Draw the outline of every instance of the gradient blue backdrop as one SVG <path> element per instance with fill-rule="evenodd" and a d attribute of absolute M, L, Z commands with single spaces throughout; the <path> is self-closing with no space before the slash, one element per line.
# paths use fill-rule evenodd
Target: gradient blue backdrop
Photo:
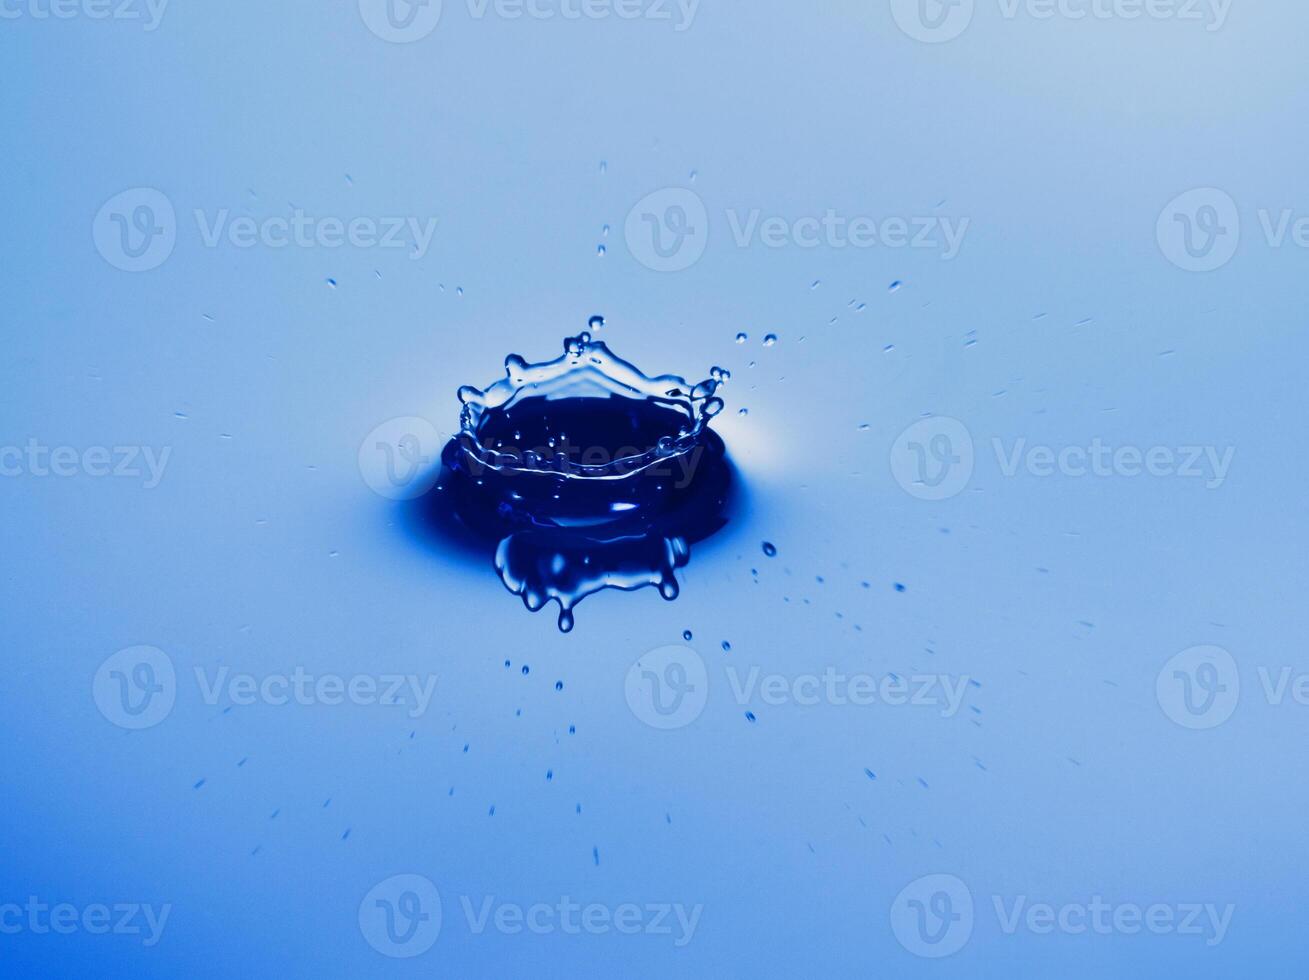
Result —
<path fill-rule="evenodd" d="M 1304 5 L 1237 0 L 1220 30 L 1178 20 L 1013 17 L 980 0 L 971 27 L 949 43 L 923 44 L 900 31 L 886 2 L 703 0 L 686 31 L 669 22 L 478 17 L 451 0 L 430 37 L 392 45 L 367 30 L 356 1 L 203 4 L 173 0 L 158 23 L 21 15 L 0 21 L 2 156 L 0 444 L 173 447 L 163 482 L 19 475 L 0 478 L 0 556 L 6 665 L 0 691 L 0 901 L 172 903 L 164 939 L 151 949 L 132 936 L 0 934 L 5 976 L 1284 976 L 1304 969 L 1304 706 L 1266 703 L 1256 667 L 1309 669 L 1303 641 L 1305 272 L 1309 253 L 1264 241 L 1257 209 L 1306 208 Z M 544 359 L 596 312 L 614 349 L 652 371 L 732 370 L 722 430 L 749 486 L 750 502 L 726 533 L 696 549 L 679 600 L 611 593 L 586 600 L 568 637 L 505 592 L 489 569 L 413 535 L 399 508 L 364 485 L 356 453 L 372 428 L 398 415 L 454 426 L 457 386 L 492 381 L 508 351 Z M 718 679 L 725 660 L 789 675 L 837 669 L 971 675 L 971 711 L 754 705 L 754 725 L 720 682 L 696 724 L 665 734 L 640 723 L 622 695 L 631 662 L 686 630 Z M 391 708 L 205 705 L 191 671 L 221 665 L 245 672 L 438 673 L 434 705 L 416 721 Z M 1005 935 L 989 896 L 1069 903 L 1099 894 L 1118 902 L 1235 904 L 1222 944 L 1181 936 Z M 680 950 L 666 937 L 473 934 L 457 906 L 463 895 L 514 902 L 703 903 L 695 939 Z M 1003 476 L 990 440 L 1084 446 L 1097 437 L 1111 444 L 1236 447 L 1228 480 Z M 205 247 L 192 211 L 269 218 L 299 207 L 314 215 L 437 217 L 431 250 Z M 967 241 L 953 261 L 924 249 L 736 246 L 724 214 L 967 217 Z M 961 419 L 977 441 L 977 469 L 966 492 L 935 504 L 904 492 L 887 463 L 896 435 L 926 412 Z M 1175 726 L 1155 700 L 1155 676 L 1176 652 L 1206 642 L 1231 650 L 1246 684 L 1239 712 L 1208 733 Z M 428 876 L 442 892 L 446 922 L 436 946 L 412 961 L 383 958 L 360 935 L 357 906 L 375 882 L 402 871 Z M 91 680 L 108 655 L 137 643 L 167 650 L 182 678 L 175 711 L 158 727 L 128 734 L 96 711 Z M 918 959 L 896 942 L 888 911 L 902 887 L 928 872 L 958 875 L 979 906 L 971 941 L 947 961 Z M 1160 209 L 1191 187 L 1219 187 L 1240 205 L 1244 236 L 1232 262 L 1208 274 L 1182 272 L 1155 241 Z M 623 239 L 628 210 L 647 193 L 691 187 L 709 209 L 709 247 L 692 268 L 662 275 L 637 262 Z M 176 251 L 153 272 L 121 272 L 96 252 L 91 225 L 108 198 L 138 186 L 159 189 L 177 208 Z"/>

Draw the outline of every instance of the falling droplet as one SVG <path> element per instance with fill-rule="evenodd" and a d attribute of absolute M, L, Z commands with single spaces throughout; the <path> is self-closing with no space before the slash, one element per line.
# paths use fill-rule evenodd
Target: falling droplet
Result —
<path fill-rule="evenodd" d="M 763 344 L 766 347 L 774 346 L 777 342 L 778 338 L 776 334 L 770 333 L 764 337 Z"/>
<path fill-rule="evenodd" d="M 607 161 L 602 160 L 599 165 L 599 171 L 602 175 L 607 173 Z"/>
<path fill-rule="evenodd" d="M 723 640 L 721 646 L 724 652 L 728 652 L 732 649 L 730 641 Z"/>
<path fill-rule="evenodd" d="M 748 334 L 744 332 L 737 332 L 735 339 L 736 344 L 744 344 L 748 339 Z"/>
<path fill-rule="evenodd" d="M 890 284 L 889 289 L 890 292 L 894 292 L 899 290 L 903 284 L 901 280 L 895 280 Z"/>
<path fill-rule="evenodd" d="M 330 288 L 335 289 L 338 284 L 336 279 L 328 277 L 326 281 Z"/>
<path fill-rule="evenodd" d="M 604 316 L 597 314 L 590 317 L 588 321 L 588 327 L 593 330 L 598 330 L 603 328 L 606 322 Z"/>
<path fill-rule="evenodd" d="M 563 683 L 561 680 L 556 682 L 555 687 L 556 692 L 563 690 Z"/>
<path fill-rule="evenodd" d="M 749 408 L 743 407 L 738 410 L 738 415 L 743 416 L 747 416 L 749 413 Z"/>
<path fill-rule="evenodd" d="M 597 256 L 603 258 L 607 254 L 607 250 L 605 245 L 602 242 L 597 248 Z"/>
<path fill-rule="evenodd" d="M 763 553 L 768 557 L 774 557 L 777 555 L 778 551 L 775 545 L 770 542 L 766 541 L 762 543 Z"/>
<path fill-rule="evenodd" d="M 691 641 L 693 637 L 692 631 L 688 629 L 683 631 L 682 636 L 685 641 Z"/>

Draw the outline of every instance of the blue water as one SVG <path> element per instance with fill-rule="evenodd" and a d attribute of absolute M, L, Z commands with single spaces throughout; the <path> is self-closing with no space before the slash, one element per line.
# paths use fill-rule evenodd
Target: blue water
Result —
<path fill-rule="evenodd" d="M 522 16 L 448 1 L 386 10 L 358 2 L 134 5 L 143 17 L 41 16 L 42 5 L 0 7 L 0 580 L 8 655 L 0 702 L 0 972 L 7 976 L 1285 976 L 1304 971 L 1300 919 L 1307 895 L 1297 748 L 1309 730 L 1302 617 L 1305 553 L 1304 117 L 1306 9 L 1291 3 L 1193 8 L 1206 18 L 1033 16 L 1028 6 L 978 0 L 933 29 L 910 4 L 667 3 L 668 18 Z M 719 531 L 691 545 L 668 602 L 656 587 L 586 596 L 566 634 L 508 592 L 482 542 L 455 538 L 414 519 L 418 491 L 436 493 L 441 449 L 460 433 L 457 390 L 496 379 L 511 352 L 535 362 L 591 326 L 617 354 L 650 373 L 731 372 L 712 430 L 722 437 L 741 495 Z M 395 486 L 392 473 L 414 467 L 434 483 Z"/>

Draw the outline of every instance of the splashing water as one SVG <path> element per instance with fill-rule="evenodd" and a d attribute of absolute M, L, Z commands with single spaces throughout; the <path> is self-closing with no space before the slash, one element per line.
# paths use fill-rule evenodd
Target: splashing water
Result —
<path fill-rule="evenodd" d="M 535 612 L 552 600 L 559 604 L 558 628 L 572 630 L 576 603 L 603 589 L 633 590 L 654 585 L 668 601 L 679 595 L 676 570 L 688 564 L 691 544 L 722 528 L 732 476 L 724 446 L 709 423 L 724 407 L 717 393 L 730 374 L 716 367 L 707 380 L 693 384 L 676 375 L 647 376 L 586 333 L 565 340 L 561 358 L 532 364 L 516 354 L 505 359 L 506 376 L 483 391 L 468 385 L 460 389 L 460 433 L 442 453 L 455 510 L 463 524 L 495 543 L 494 565 L 506 587 Z"/>

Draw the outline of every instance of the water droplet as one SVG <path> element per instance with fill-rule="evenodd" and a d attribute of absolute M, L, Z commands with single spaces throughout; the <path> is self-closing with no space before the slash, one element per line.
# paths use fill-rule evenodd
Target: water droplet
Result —
<path fill-rule="evenodd" d="M 890 284 L 888 288 L 890 292 L 894 292 L 899 290 L 902 287 L 903 283 L 901 280 L 895 280 Z"/>
<path fill-rule="evenodd" d="M 752 711 L 745 711 L 745 717 L 747 721 L 753 724 L 756 723 L 757 719 L 755 715 Z"/>
<path fill-rule="evenodd" d="M 607 254 L 607 250 L 605 245 L 602 243 L 597 246 L 597 256 L 603 258 Z"/>
<path fill-rule="evenodd" d="M 691 641 L 693 637 L 693 634 L 691 630 L 688 629 L 683 631 L 682 636 L 685 641 Z"/>
<path fill-rule="evenodd" d="M 590 317 L 588 321 L 588 326 L 590 329 L 597 330 L 602 329 L 605 325 L 606 321 L 602 315 L 597 314 Z"/>
<path fill-rule="evenodd" d="M 763 553 L 770 558 L 777 556 L 778 550 L 773 543 L 766 541 L 762 543 Z"/>
<path fill-rule="evenodd" d="M 521 673 L 525 676 L 530 673 L 530 668 L 528 665 L 524 665 L 521 669 Z"/>
<path fill-rule="evenodd" d="M 821 283 L 821 279 L 815 279 L 811 284 L 810 289 L 815 290 L 820 287 Z"/>
<path fill-rule="evenodd" d="M 607 173 L 607 161 L 601 160 L 599 166 L 599 171 L 602 175 Z"/>
<path fill-rule="evenodd" d="M 748 334 L 744 332 L 738 332 L 735 337 L 735 342 L 738 344 L 744 344 L 748 339 Z"/>
<path fill-rule="evenodd" d="M 724 652 L 728 652 L 732 649 L 730 641 L 723 640 L 721 646 Z"/>
<path fill-rule="evenodd" d="M 562 680 L 556 682 L 555 687 L 556 692 L 562 691 L 564 686 Z"/>
<path fill-rule="evenodd" d="M 747 416 L 749 413 L 749 408 L 743 407 L 738 410 L 738 415 L 743 416 Z"/>
<path fill-rule="evenodd" d="M 764 337 L 763 344 L 766 347 L 774 346 L 778 340 L 777 334 L 769 333 Z"/>
<path fill-rule="evenodd" d="M 902 593 L 906 591 L 906 587 L 904 584 L 896 582 L 898 583 L 894 583 L 894 587 L 895 591 Z"/>
<path fill-rule="evenodd" d="M 330 277 L 325 280 L 328 286 L 333 289 L 337 288 L 338 283 L 336 279 Z"/>

